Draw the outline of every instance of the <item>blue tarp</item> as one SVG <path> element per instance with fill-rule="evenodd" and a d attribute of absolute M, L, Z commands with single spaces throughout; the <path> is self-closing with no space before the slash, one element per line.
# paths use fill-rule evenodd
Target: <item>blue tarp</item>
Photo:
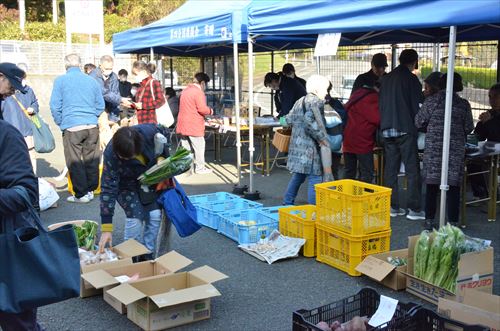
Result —
<path fill-rule="evenodd" d="M 458 28 L 457 41 L 496 40 L 500 38 L 500 0 L 494 0 L 311 0 L 281 1 L 276 0 L 264 2 L 252 2 L 248 8 L 248 30 L 251 34 L 283 36 L 292 35 L 298 36 L 316 35 L 320 33 L 342 32 L 342 39 L 341 44 L 373 44 L 407 42 L 442 42 L 448 39 L 449 31 L 446 27 L 457 24 Z"/>
<path fill-rule="evenodd" d="M 113 48 L 115 53 L 149 53 L 152 46 L 155 53 L 177 56 L 181 55 L 188 56 L 206 56 L 231 54 L 233 41 L 239 43 L 242 51 L 246 50 L 247 36 L 247 8 L 251 0 L 190 0 L 166 17 L 143 27 L 132 29 L 113 35 Z M 314 47 L 315 41 L 314 36 L 298 37 L 289 36 L 280 38 L 269 36 L 260 41 L 256 51 L 275 50 L 285 48 L 303 48 Z M 263 2 L 266 0 L 253 0 L 259 2 Z"/>

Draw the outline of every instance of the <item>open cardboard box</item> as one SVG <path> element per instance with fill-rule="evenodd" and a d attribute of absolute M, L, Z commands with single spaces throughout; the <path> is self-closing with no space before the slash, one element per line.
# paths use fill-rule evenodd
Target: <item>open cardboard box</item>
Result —
<path fill-rule="evenodd" d="M 193 261 L 174 251 L 172 251 L 163 255 L 152 261 L 148 261 L 118 266 L 112 266 L 111 268 L 94 270 L 87 273 L 82 274 L 83 279 L 96 289 L 103 289 L 103 299 L 120 313 L 125 315 L 127 307 L 106 292 L 122 283 L 114 277 L 123 276 L 131 277 L 137 273 L 141 281 L 154 276 L 171 274 L 176 272 L 191 264 Z"/>
<path fill-rule="evenodd" d="M 154 277 L 129 283 L 122 284 L 108 291 L 108 294 L 127 306 L 127 317 L 144 330 L 162 330 L 210 318 L 210 306 L 211 298 L 222 295 L 211 283 L 227 278 L 227 276 L 208 266 L 204 266 L 191 271 Z"/>
<path fill-rule="evenodd" d="M 408 257 L 408 266 L 406 274 L 407 278 L 406 291 L 415 295 L 437 306 L 439 298 L 443 298 L 454 301 L 458 301 L 459 297 L 463 295 L 464 288 L 474 288 L 488 293 L 492 293 L 493 281 L 493 249 L 492 247 L 480 252 L 474 252 L 462 254 L 459 259 L 458 266 L 458 273 L 456 290 L 455 294 L 418 278 L 413 275 L 414 265 L 414 258 L 415 246 L 420 236 L 409 236 Z M 434 237 L 431 233 L 431 242 Z"/>
<path fill-rule="evenodd" d="M 454 320 L 469 324 L 477 324 L 489 327 L 492 331 L 496 331 L 500 330 L 500 296 L 497 296 L 472 289 L 464 289 L 463 294 L 464 295 L 459 298 L 460 302 L 439 298 L 438 308 L 438 312 L 442 315 Z"/>
<path fill-rule="evenodd" d="M 407 266 L 402 266 L 396 267 L 387 261 L 388 257 L 408 258 L 408 249 L 397 250 L 383 253 L 375 254 L 367 256 L 356 268 L 357 271 L 373 279 L 387 287 L 396 290 L 402 290 L 406 288 L 406 277 L 404 273 L 407 271 Z"/>
<path fill-rule="evenodd" d="M 138 242 L 132 239 L 130 239 L 120 244 L 115 246 L 111 250 L 118 255 L 118 260 L 115 261 L 103 262 L 97 264 L 85 265 L 81 266 L 81 271 L 82 275 L 99 270 L 105 270 L 117 267 L 129 265 L 133 264 L 132 257 L 134 257 L 150 253 L 150 251 L 144 246 Z M 81 277 L 80 292 L 80 297 L 83 298 L 98 295 L 102 293 L 102 289 L 97 289 Z"/>

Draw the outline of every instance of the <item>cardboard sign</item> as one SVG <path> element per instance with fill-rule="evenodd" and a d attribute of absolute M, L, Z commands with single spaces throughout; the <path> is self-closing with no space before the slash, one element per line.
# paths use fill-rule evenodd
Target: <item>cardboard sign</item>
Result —
<path fill-rule="evenodd" d="M 329 33 L 325 34 L 319 34 L 314 52 L 315 57 L 323 56 L 336 55 L 337 51 L 340 41 L 341 37 L 341 33 Z"/>

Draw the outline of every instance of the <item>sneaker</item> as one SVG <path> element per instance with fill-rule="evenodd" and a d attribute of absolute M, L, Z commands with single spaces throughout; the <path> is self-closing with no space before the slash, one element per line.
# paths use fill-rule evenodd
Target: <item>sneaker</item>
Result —
<path fill-rule="evenodd" d="M 211 174 L 213 172 L 212 169 L 207 168 L 204 168 L 196 170 L 196 174 Z"/>
<path fill-rule="evenodd" d="M 410 209 L 409 208 L 408 213 L 406 216 L 407 219 L 412 220 L 425 220 L 425 212 L 423 211 L 417 212 Z"/>
<path fill-rule="evenodd" d="M 94 200 L 94 192 L 88 192 L 89 193 L 85 196 L 91 201 Z"/>
<path fill-rule="evenodd" d="M 75 196 L 69 196 L 67 199 L 68 202 L 73 203 L 80 203 L 85 204 L 90 202 L 90 200 L 88 196 L 86 195 L 80 198 L 76 198 Z"/>
<path fill-rule="evenodd" d="M 403 216 L 407 213 L 406 212 L 405 210 L 401 208 L 397 209 L 395 209 L 391 207 L 390 212 L 390 216 L 392 217 Z"/>

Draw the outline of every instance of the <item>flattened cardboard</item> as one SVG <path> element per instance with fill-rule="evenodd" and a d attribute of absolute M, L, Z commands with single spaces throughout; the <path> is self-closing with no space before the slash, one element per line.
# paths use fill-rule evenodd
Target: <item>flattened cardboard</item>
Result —
<path fill-rule="evenodd" d="M 107 291 L 108 294 L 115 298 L 123 304 L 128 305 L 134 302 L 147 297 L 147 295 L 137 289 L 133 286 L 127 283 L 120 284 L 121 285 Z"/>
<path fill-rule="evenodd" d="M 438 309 L 439 313 L 449 318 L 468 324 L 479 324 L 488 327 L 492 330 L 500 330 L 500 297 L 480 291 L 469 289 L 465 289 L 463 293 L 462 302 L 457 302 L 441 298 L 439 298 Z"/>
<path fill-rule="evenodd" d="M 150 296 L 150 299 L 160 308 L 162 308 L 177 305 L 183 303 L 206 299 L 217 296 L 221 295 L 219 291 L 211 284 L 204 285 L 182 289 L 171 292 L 164 293 L 156 295 Z"/>
<path fill-rule="evenodd" d="M 437 305 L 439 297 L 455 301 L 459 300 L 463 295 L 464 288 L 473 288 L 488 293 L 492 293 L 493 281 L 493 248 L 491 247 L 483 251 L 479 252 L 466 253 L 461 255 L 458 264 L 458 272 L 456 294 L 455 294 L 418 278 L 413 275 L 414 265 L 414 253 L 416 244 L 420 236 L 409 237 L 408 258 L 408 268 L 406 273 L 407 279 L 407 291 L 429 302 Z"/>

